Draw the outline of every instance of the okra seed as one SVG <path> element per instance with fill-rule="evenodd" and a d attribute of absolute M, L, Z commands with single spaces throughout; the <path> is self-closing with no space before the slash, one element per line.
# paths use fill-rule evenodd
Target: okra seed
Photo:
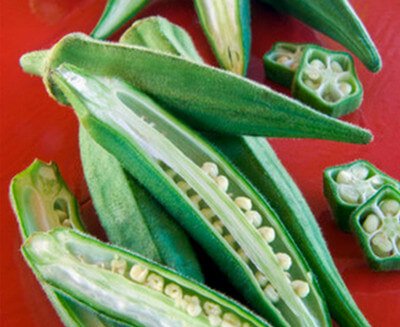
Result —
<path fill-rule="evenodd" d="M 210 302 L 206 301 L 204 304 L 204 310 L 207 315 L 213 315 L 217 316 L 221 315 L 222 311 L 221 307 L 217 304 Z"/>
<path fill-rule="evenodd" d="M 62 210 L 56 209 L 55 212 L 60 222 L 61 222 L 68 218 L 68 216 L 66 212 Z"/>
<path fill-rule="evenodd" d="M 183 293 L 181 287 L 176 284 L 172 283 L 169 284 L 165 286 L 165 294 L 173 299 L 182 299 Z"/>
<path fill-rule="evenodd" d="M 235 314 L 231 313 L 225 313 L 223 316 L 222 320 L 221 327 L 239 327 L 241 326 L 241 322 L 239 318 Z"/>
<path fill-rule="evenodd" d="M 222 221 L 221 220 L 217 220 L 217 221 L 213 223 L 213 226 L 215 229 L 219 234 L 223 234 L 223 229 L 224 225 Z"/>
<path fill-rule="evenodd" d="M 147 268 L 138 264 L 133 266 L 132 267 L 129 274 L 129 275 L 131 279 L 139 283 L 143 283 L 145 280 L 149 272 Z"/>
<path fill-rule="evenodd" d="M 261 287 L 265 287 L 267 285 L 268 281 L 267 277 L 262 273 L 263 272 L 258 271 L 255 273 L 255 277 Z"/>
<path fill-rule="evenodd" d="M 62 222 L 62 226 L 69 228 L 72 228 L 72 225 L 70 219 L 66 219 Z"/>
<path fill-rule="evenodd" d="M 314 70 L 311 70 L 307 72 L 307 75 L 310 80 L 314 82 L 320 79 L 321 76 L 319 72 Z"/>
<path fill-rule="evenodd" d="M 346 96 L 350 94 L 352 90 L 352 86 L 348 83 L 346 82 L 342 82 L 339 84 L 339 88 L 341 92 L 344 96 Z"/>
<path fill-rule="evenodd" d="M 322 61 L 318 59 L 315 59 L 311 61 L 310 64 L 313 67 L 320 70 L 325 69 L 325 65 Z"/>
<path fill-rule="evenodd" d="M 190 188 L 189 184 L 184 181 L 180 181 L 177 183 L 177 187 L 182 190 L 182 191 L 186 193 L 186 192 L 190 190 L 191 186 Z"/>
<path fill-rule="evenodd" d="M 236 197 L 234 203 L 240 208 L 246 211 L 247 211 L 251 210 L 252 206 L 252 203 L 250 199 L 246 197 Z"/>
<path fill-rule="evenodd" d="M 284 253 L 277 253 L 276 256 L 278 260 L 279 264 L 282 268 L 282 269 L 286 270 L 290 269 L 290 268 L 292 264 L 292 260 L 290 256 L 288 254 Z"/>
<path fill-rule="evenodd" d="M 288 64 L 286 63 L 291 59 L 287 56 L 279 56 L 277 59 L 277 63 L 284 65 Z"/>
<path fill-rule="evenodd" d="M 202 199 L 200 195 L 196 194 L 197 195 L 194 195 L 189 198 L 193 205 L 197 208 L 199 208 L 199 204 Z"/>
<path fill-rule="evenodd" d="M 393 245 L 389 238 L 385 234 L 381 233 L 379 233 L 373 237 L 371 241 L 372 245 L 371 247 L 378 256 L 385 257 L 390 255 L 392 250 L 393 250 Z"/>
<path fill-rule="evenodd" d="M 369 173 L 369 171 L 366 167 L 362 166 L 358 166 L 351 168 L 351 170 L 352 173 L 357 179 L 364 180 L 368 177 Z"/>
<path fill-rule="evenodd" d="M 239 248 L 237 251 L 238 254 L 243 260 L 244 261 L 247 263 L 249 263 L 249 259 L 247 255 L 242 248 Z"/>
<path fill-rule="evenodd" d="M 215 216 L 215 214 L 211 208 L 205 208 L 201 210 L 202 215 L 208 220 L 212 220 L 210 219 Z"/>
<path fill-rule="evenodd" d="M 268 243 L 274 241 L 275 237 L 275 232 L 273 228 L 265 226 L 262 227 L 258 229 L 258 230 L 264 240 Z"/>
<path fill-rule="evenodd" d="M 338 62 L 334 61 L 331 62 L 331 67 L 332 71 L 336 73 L 340 73 L 343 72 L 343 68 Z"/>
<path fill-rule="evenodd" d="M 312 89 L 316 90 L 317 89 L 319 88 L 320 84 L 321 83 L 315 83 L 310 80 L 306 79 L 308 80 L 305 80 L 305 84 Z"/>
<path fill-rule="evenodd" d="M 226 176 L 220 175 L 215 178 L 218 188 L 224 192 L 226 192 L 227 191 L 229 186 L 229 182 L 227 178 L 225 177 Z"/>
<path fill-rule="evenodd" d="M 234 247 L 236 242 L 235 241 L 232 235 L 228 234 L 229 235 L 224 236 L 224 238 L 231 247 Z"/>
<path fill-rule="evenodd" d="M 303 281 L 299 280 L 294 280 L 291 284 L 292 287 L 294 291 L 300 298 L 304 298 L 305 297 L 309 294 L 310 290 L 309 284 Z"/>
<path fill-rule="evenodd" d="M 278 302 L 279 300 L 279 295 L 272 285 L 270 284 L 269 284 L 264 288 L 264 292 L 267 297 L 274 303 Z"/>
<path fill-rule="evenodd" d="M 214 315 L 212 314 L 208 316 L 208 319 L 211 326 L 220 326 L 221 322 L 222 322 L 222 318 L 218 315 Z"/>
<path fill-rule="evenodd" d="M 248 220 L 253 226 L 257 228 L 261 226 L 262 222 L 262 218 L 259 212 L 251 210 L 250 210 L 246 212 L 245 211 L 245 215 Z"/>
<path fill-rule="evenodd" d="M 368 233 L 372 233 L 376 231 L 379 227 L 380 223 L 379 217 L 374 214 L 369 214 L 365 220 L 362 225 L 364 230 Z"/>
<path fill-rule="evenodd" d="M 218 176 L 218 167 L 215 163 L 209 162 L 205 162 L 202 167 L 202 169 L 205 173 L 214 178 Z"/>
<path fill-rule="evenodd" d="M 115 257 L 111 262 L 111 271 L 114 273 L 121 274 L 119 275 L 124 275 L 127 267 L 127 263 L 124 259 L 120 259 L 117 257 Z"/>
<path fill-rule="evenodd" d="M 358 203 L 359 195 L 359 193 L 352 187 L 344 187 L 347 185 L 339 185 L 339 189 L 338 187 L 340 197 L 345 201 L 349 203 L 354 204 Z"/>
<path fill-rule="evenodd" d="M 378 188 L 382 186 L 383 182 L 383 179 L 378 175 L 373 176 L 370 180 L 371 184 L 374 188 Z"/>
<path fill-rule="evenodd" d="M 290 69 L 294 71 L 298 68 L 299 64 L 298 62 L 294 62 L 290 65 Z"/>
<path fill-rule="evenodd" d="M 192 296 L 186 295 L 185 294 L 184 299 L 186 302 L 187 303 L 186 310 L 189 315 L 193 317 L 199 316 L 201 314 L 202 310 L 199 298 L 196 296 Z"/>
<path fill-rule="evenodd" d="M 336 181 L 341 184 L 348 184 L 352 182 L 353 178 L 352 179 L 352 175 L 349 171 L 345 170 L 343 170 L 339 172 L 336 178 Z"/>
<path fill-rule="evenodd" d="M 162 292 L 163 291 L 164 283 L 164 278 L 156 274 L 152 273 L 148 276 L 146 283 L 146 285 L 155 290 L 158 291 Z"/>
<path fill-rule="evenodd" d="M 394 216 L 399 212 L 400 208 L 400 204 L 398 201 L 391 199 L 390 200 L 386 200 L 381 203 L 380 206 L 381 209 L 385 216 Z"/>

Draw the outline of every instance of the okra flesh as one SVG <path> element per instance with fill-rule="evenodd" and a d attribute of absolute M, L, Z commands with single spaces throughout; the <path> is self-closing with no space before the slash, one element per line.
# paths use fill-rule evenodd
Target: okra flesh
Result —
<path fill-rule="evenodd" d="M 390 186 L 385 186 L 378 191 L 374 196 L 354 212 L 351 218 L 352 228 L 362 247 L 369 263 L 372 268 L 378 270 L 400 270 L 400 191 Z"/>
<path fill-rule="evenodd" d="M 248 66 L 250 47 L 250 25 L 249 0 L 222 0 L 218 1 L 210 0 L 195 0 L 194 2 L 201 24 L 211 46 L 221 66 L 225 69 L 241 75 L 245 75 Z"/>
<path fill-rule="evenodd" d="M 295 324 L 309 326 L 330 324 L 325 315 L 323 302 L 315 288 L 315 280 L 286 231 L 271 209 L 243 179 L 234 168 L 203 140 L 163 110 L 147 97 L 119 80 L 86 75 L 70 66 L 63 66 L 53 72 L 51 77 L 75 108 L 81 122 L 96 141 L 118 158 L 128 171 L 142 182 L 193 235 L 210 253 L 237 284 L 249 301 L 278 325 Z M 256 278 L 256 274 L 267 278 L 266 296 Z M 250 210 L 252 216 L 261 216 L 255 227 L 246 216 Z M 279 260 L 290 272 L 290 278 L 280 264 Z M 215 166 L 220 171 L 215 175 Z M 273 248 L 266 242 L 273 242 Z"/>
<path fill-rule="evenodd" d="M 319 113 L 302 104 L 261 85 L 234 74 L 178 57 L 138 47 L 97 41 L 80 34 L 70 34 L 57 43 L 49 53 L 45 63 L 37 62 L 38 66 L 46 65 L 46 72 L 64 63 L 72 64 L 96 75 L 114 76 L 122 79 L 126 82 L 151 96 L 187 122 L 193 124 L 199 129 L 228 134 L 292 137 L 320 138 L 347 142 L 364 143 L 370 142 L 372 136 L 368 131 Z M 62 93 L 58 92 L 49 79 L 45 78 L 45 82 L 49 91 L 58 101 L 63 102 Z M 28 64 L 31 58 L 29 53 L 21 58 L 21 65 L 32 67 L 32 63 Z"/>
<path fill-rule="evenodd" d="M 252 314 L 238 304 L 211 290 L 202 285 L 187 279 L 167 269 L 157 265 L 137 255 L 101 242 L 73 231 L 64 229 L 57 229 L 47 233 L 38 233 L 30 237 L 24 245 L 22 250 L 26 259 L 39 278 L 74 299 L 115 320 L 129 325 L 154 327 L 165 326 L 267 326 L 267 323 Z"/>

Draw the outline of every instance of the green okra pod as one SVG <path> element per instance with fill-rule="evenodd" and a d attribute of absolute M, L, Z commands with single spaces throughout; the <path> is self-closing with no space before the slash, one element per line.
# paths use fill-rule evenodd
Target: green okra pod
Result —
<path fill-rule="evenodd" d="M 51 72 L 49 77 L 60 89 L 75 109 L 81 124 L 97 142 L 116 157 L 127 170 L 143 184 L 213 257 L 237 288 L 241 291 L 252 306 L 277 326 L 330 326 L 330 319 L 315 278 L 287 232 L 272 209 L 226 160 L 197 134 L 183 125 L 143 94 L 116 78 L 98 77 L 84 72 L 70 65 L 64 65 Z"/>
<path fill-rule="evenodd" d="M 80 145 L 81 157 L 84 173 L 94 206 L 109 240 L 114 244 L 140 254 L 152 260 L 168 266 L 186 276 L 202 282 L 204 279 L 198 261 L 187 237 L 183 231 L 162 208 L 148 193 L 141 185 L 124 170 L 116 159 L 93 140 L 84 128 L 80 128 Z"/>
<path fill-rule="evenodd" d="M 261 0 L 276 8 L 278 10 L 289 14 L 293 16 L 321 32 L 329 36 L 343 45 L 357 56 L 364 64 L 367 68 L 373 72 L 378 72 L 382 66 L 380 55 L 375 45 L 361 21 L 347 0 Z"/>
<path fill-rule="evenodd" d="M 108 0 L 106 6 L 102 15 L 100 19 L 91 34 L 94 38 L 101 39 L 105 39 L 110 36 L 123 25 L 134 16 L 145 6 L 149 3 L 149 0 Z"/>
<path fill-rule="evenodd" d="M 258 327 L 269 326 L 266 322 L 235 302 L 201 284 L 195 282 L 137 255 L 101 242 L 88 236 L 67 229 L 58 229 L 45 233 L 38 233 L 31 236 L 21 248 L 27 262 L 38 277 L 56 290 L 108 317 L 129 326 L 160 327 L 191 326 L 195 327 L 210 326 L 229 326 Z"/>
<path fill-rule="evenodd" d="M 211 0 L 194 0 L 195 6 L 202 27 L 215 55 L 218 60 L 220 65 L 225 69 L 241 75 L 245 75 L 247 70 L 250 54 L 251 33 L 250 22 L 250 5 L 249 0 L 221 0 L 217 1 Z"/>
<path fill-rule="evenodd" d="M 383 185 L 390 185 L 400 190 L 400 182 L 392 178 L 378 169 L 370 163 L 364 160 L 358 160 L 347 164 L 330 167 L 325 170 L 323 178 L 324 186 L 324 194 L 328 201 L 335 220 L 338 226 L 344 231 L 350 231 L 350 216 L 360 205 L 364 203 L 378 191 Z"/>
<path fill-rule="evenodd" d="M 370 266 L 374 269 L 379 271 L 384 270 L 400 270 L 400 194 L 399 190 L 390 186 L 384 186 L 371 198 L 357 209 L 351 216 L 351 226 L 362 248 Z"/>
<path fill-rule="evenodd" d="M 120 78 L 163 103 L 177 115 L 200 129 L 232 134 L 237 134 L 284 137 L 297 137 L 318 138 L 357 143 L 367 143 L 371 141 L 371 134 L 367 131 L 319 113 L 302 104 L 261 85 L 237 75 L 179 57 L 140 47 L 97 41 L 81 34 L 72 34 L 65 37 L 51 49 L 45 61 L 37 62 L 37 66 L 45 66 L 45 72 L 55 68 L 64 63 L 69 63 L 85 69 L 88 73 Z M 45 81 L 50 92 L 60 101 L 63 96 L 46 76 Z M 31 61 L 38 59 L 27 54 L 21 58 L 21 66 L 26 67 L 35 66 Z"/>

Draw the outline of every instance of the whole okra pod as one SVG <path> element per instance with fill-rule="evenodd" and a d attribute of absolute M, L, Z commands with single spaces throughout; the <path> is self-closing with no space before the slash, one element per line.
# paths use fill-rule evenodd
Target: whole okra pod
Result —
<path fill-rule="evenodd" d="M 286 137 L 297 137 L 318 138 L 357 143 L 368 143 L 371 139 L 371 134 L 367 131 L 319 113 L 302 104 L 261 85 L 237 75 L 179 57 L 134 46 L 98 41 L 81 34 L 72 34 L 65 37 L 52 48 L 44 61 L 41 53 L 27 54 L 21 58 L 21 65 L 29 72 L 48 71 L 64 63 L 69 63 L 85 69 L 90 73 L 107 76 L 116 76 L 168 106 L 174 113 L 200 129 L 232 134 Z M 49 79 L 45 78 L 48 89 L 59 101 L 62 97 Z"/>

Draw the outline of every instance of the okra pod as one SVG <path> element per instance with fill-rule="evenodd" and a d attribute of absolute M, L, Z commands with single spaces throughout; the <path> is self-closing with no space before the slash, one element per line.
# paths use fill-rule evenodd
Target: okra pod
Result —
<path fill-rule="evenodd" d="M 324 184 L 324 194 L 328 201 L 335 220 L 338 226 L 344 231 L 350 231 L 350 216 L 360 205 L 364 203 L 378 191 L 383 185 L 390 185 L 400 190 L 400 182 L 392 178 L 378 169 L 370 163 L 364 160 L 358 160 L 347 164 L 330 167 L 325 170 L 323 178 Z"/>
<path fill-rule="evenodd" d="M 148 97 L 116 78 L 98 77 L 84 72 L 70 65 L 63 65 L 50 73 L 52 82 L 56 84 L 73 106 L 82 126 L 86 128 L 95 141 L 116 157 L 127 170 L 139 180 L 192 235 L 216 261 L 251 305 L 275 325 L 282 326 L 296 325 L 301 326 L 330 326 L 330 320 L 315 278 L 287 232 L 272 209 L 229 163 L 202 138 L 162 109 Z"/>
<path fill-rule="evenodd" d="M 251 33 L 250 22 L 250 5 L 249 0 L 195 0 L 194 3 L 200 22 L 211 47 L 221 67 L 225 69 L 241 75 L 245 75 L 247 70 L 250 54 Z"/>
<path fill-rule="evenodd" d="M 124 170 L 116 159 L 93 140 L 84 128 L 80 128 L 80 147 L 83 170 L 93 203 L 101 223 L 107 235 L 109 241 L 116 245 L 138 253 L 152 260 L 168 266 L 186 276 L 202 282 L 204 279 L 198 261 L 187 237 L 183 231 L 150 195 L 143 187 Z"/>
<path fill-rule="evenodd" d="M 359 58 L 370 71 L 374 72 L 378 72 L 382 66 L 380 55 L 375 45 L 363 24 L 347 0 L 261 0 L 271 5 L 278 10 L 289 14 L 293 16 L 342 44 Z"/>
<path fill-rule="evenodd" d="M 92 74 L 118 77 L 164 104 L 177 115 L 200 129 L 232 134 L 286 137 L 317 138 L 356 143 L 367 143 L 371 141 L 371 134 L 367 131 L 324 115 L 300 103 L 259 84 L 234 74 L 182 58 L 141 47 L 98 41 L 81 34 L 72 34 L 65 37 L 52 48 L 44 62 L 37 62 L 37 66 L 45 66 L 45 72 L 55 68 L 64 63 L 74 64 Z M 62 95 L 46 76 L 45 81 L 50 92 L 56 99 L 61 100 Z M 28 68 L 34 66 L 32 60 L 38 59 L 27 54 L 21 58 L 21 65 Z"/>
<path fill-rule="evenodd" d="M 134 16 L 145 6 L 149 3 L 149 0 L 108 0 L 103 13 L 97 24 L 91 34 L 94 38 L 101 39 L 105 39 L 110 36 L 130 19 Z"/>

